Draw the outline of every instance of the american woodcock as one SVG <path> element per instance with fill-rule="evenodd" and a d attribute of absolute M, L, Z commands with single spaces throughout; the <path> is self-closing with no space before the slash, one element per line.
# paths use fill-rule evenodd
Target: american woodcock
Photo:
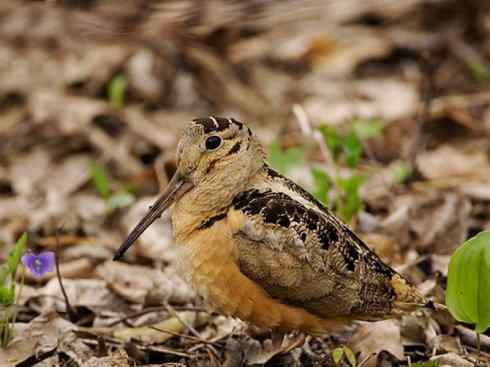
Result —
<path fill-rule="evenodd" d="M 261 327 L 279 331 L 300 330 L 317 336 L 353 320 L 374 320 L 392 317 L 404 311 L 410 311 L 424 303 L 424 298 L 396 272 L 382 261 L 344 224 L 310 194 L 292 181 L 273 170 L 266 162 L 262 148 L 250 129 L 245 124 L 233 119 L 210 117 L 195 119 L 185 130 L 178 146 L 177 157 L 177 170 L 166 190 L 130 234 L 116 254 L 114 259 L 119 259 L 140 234 L 171 205 L 173 233 L 180 250 L 181 267 L 186 278 L 203 298 L 221 313 L 239 318 Z"/>

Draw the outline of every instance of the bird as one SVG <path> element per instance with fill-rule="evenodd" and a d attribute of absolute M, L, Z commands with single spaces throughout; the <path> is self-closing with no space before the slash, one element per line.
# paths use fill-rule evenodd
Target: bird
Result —
<path fill-rule="evenodd" d="M 178 263 L 184 278 L 208 304 L 221 314 L 237 318 L 263 329 L 281 333 L 297 332 L 320 336 L 338 329 L 354 321 L 374 321 L 397 317 L 427 303 L 424 296 L 402 276 L 385 263 L 346 225 L 307 191 L 272 168 L 267 162 L 262 146 L 248 125 L 233 118 L 211 117 L 193 119 L 184 130 L 177 146 L 177 169 L 167 187 L 128 236 L 114 256 L 114 260 L 120 260 L 126 251 L 137 239 L 166 209 L 170 208 L 173 234 L 178 251 Z"/>

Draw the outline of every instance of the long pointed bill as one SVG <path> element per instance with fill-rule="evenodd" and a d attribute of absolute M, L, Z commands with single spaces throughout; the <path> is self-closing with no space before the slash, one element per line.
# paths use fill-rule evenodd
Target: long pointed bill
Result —
<path fill-rule="evenodd" d="M 173 202 L 179 198 L 186 192 L 194 186 L 190 183 L 185 181 L 177 170 L 172 178 L 165 191 L 151 207 L 149 211 L 131 232 L 114 255 L 113 260 L 116 261 L 120 259 L 129 248 L 139 237 L 155 220 L 159 218 L 162 214 Z"/>

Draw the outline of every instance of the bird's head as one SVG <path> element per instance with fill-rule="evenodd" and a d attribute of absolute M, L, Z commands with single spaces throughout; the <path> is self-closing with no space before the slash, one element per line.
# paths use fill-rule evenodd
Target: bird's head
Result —
<path fill-rule="evenodd" d="M 178 145 L 177 152 L 177 169 L 166 189 L 151 207 L 149 211 L 133 230 L 121 246 L 114 257 L 115 260 L 119 259 L 138 237 L 171 205 L 185 195 L 192 193 L 194 201 L 203 205 L 219 205 L 220 200 L 224 202 L 229 201 L 263 165 L 264 156 L 260 145 L 254 137 L 250 129 L 243 123 L 231 118 L 208 117 L 195 119 L 184 131 Z"/>

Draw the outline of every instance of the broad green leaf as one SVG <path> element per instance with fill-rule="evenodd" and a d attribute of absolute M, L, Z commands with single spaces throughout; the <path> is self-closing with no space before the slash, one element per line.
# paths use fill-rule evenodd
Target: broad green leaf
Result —
<path fill-rule="evenodd" d="M 332 358 L 335 364 L 339 364 L 344 354 L 344 348 L 342 347 L 337 347 L 339 348 L 335 348 L 332 352 Z"/>
<path fill-rule="evenodd" d="M 122 108 L 124 105 L 124 101 L 127 88 L 128 84 L 128 80 L 126 75 L 121 74 L 114 77 L 110 82 L 108 88 L 108 92 L 109 100 L 112 106 L 116 108 Z"/>
<path fill-rule="evenodd" d="M 359 162 L 363 152 L 363 146 L 362 142 L 358 136 L 356 135 L 354 131 L 350 131 L 346 136 L 343 142 L 343 149 L 345 156 L 347 164 L 351 167 L 357 166 Z"/>
<path fill-rule="evenodd" d="M 380 136 L 384 126 L 380 119 L 354 119 L 352 122 L 352 128 L 356 135 L 362 140 L 373 138 Z"/>
<path fill-rule="evenodd" d="M 332 186 L 332 181 L 328 174 L 322 170 L 317 168 L 312 168 L 311 173 L 313 178 L 314 184 L 314 188 L 312 194 L 322 203 L 327 206 L 329 205 L 329 193 Z"/>
<path fill-rule="evenodd" d="M 345 356 L 349 363 L 352 367 L 356 367 L 357 363 L 356 357 L 352 350 L 349 347 L 345 346 L 343 348 Z"/>
<path fill-rule="evenodd" d="M 110 196 L 111 192 L 110 186 L 107 174 L 106 174 L 105 170 L 94 162 L 91 162 L 91 176 L 92 182 L 95 188 L 100 195 L 105 199 L 106 199 Z"/>
<path fill-rule="evenodd" d="M 269 163 L 281 173 L 285 174 L 294 166 L 304 162 L 305 153 L 304 149 L 300 147 L 296 147 L 290 148 L 286 150 L 282 150 L 278 142 L 275 142 L 270 145 L 269 151 L 268 158 Z"/>
<path fill-rule="evenodd" d="M 485 331 L 490 325 L 490 278 L 490 231 L 485 231 L 466 241 L 463 245 L 459 247 L 451 258 L 449 265 L 446 298 L 446 303 L 451 313 L 458 321 L 475 324 L 475 330 L 480 333 Z"/>
<path fill-rule="evenodd" d="M 343 139 L 341 135 L 332 127 L 325 125 L 319 127 L 320 134 L 321 133 L 325 143 L 331 152 L 334 158 L 337 159 L 342 149 Z"/>
<path fill-rule="evenodd" d="M 15 274 L 21 258 L 24 253 L 26 249 L 27 241 L 27 233 L 24 233 L 17 241 L 12 250 L 10 251 L 7 262 L 9 270 L 12 276 L 16 275 Z"/>

